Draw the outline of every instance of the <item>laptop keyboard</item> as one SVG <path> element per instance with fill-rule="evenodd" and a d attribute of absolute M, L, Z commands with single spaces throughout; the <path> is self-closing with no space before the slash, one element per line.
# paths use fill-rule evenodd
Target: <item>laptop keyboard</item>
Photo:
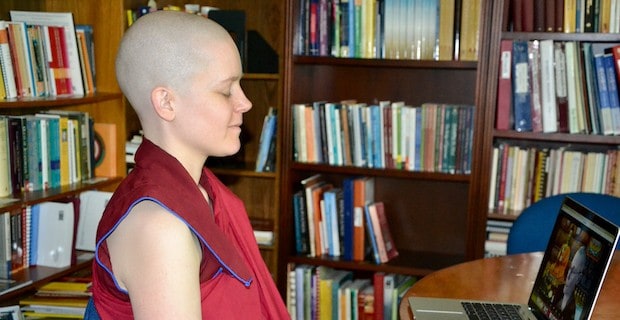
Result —
<path fill-rule="evenodd" d="M 520 305 L 508 304 L 494 303 L 462 302 L 462 304 L 469 318 L 473 320 L 483 319 L 496 320 L 505 320 L 522 319 L 519 313 Z"/>

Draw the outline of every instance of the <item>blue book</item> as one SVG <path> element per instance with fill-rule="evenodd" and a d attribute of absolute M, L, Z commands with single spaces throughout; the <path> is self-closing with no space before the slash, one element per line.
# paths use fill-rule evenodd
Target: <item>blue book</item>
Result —
<path fill-rule="evenodd" d="M 416 107 L 415 120 L 416 121 L 415 146 L 414 171 L 421 171 L 422 148 L 423 134 L 424 133 L 423 126 L 423 119 L 422 110 L 420 107 Z"/>
<path fill-rule="evenodd" d="M 609 96 L 607 77 L 605 69 L 604 56 L 603 54 L 596 54 L 594 57 L 594 63 L 596 75 L 598 93 L 599 109 L 599 118 L 601 122 L 602 133 L 605 135 L 612 135 L 614 134 L 610 101 Z"/>
<path fill-rule="evenodd" d="M 372 148 L 373 166 L 375 168 L 383 168 L 383 155 L 382 150 L 383 138 L 382 140 L 383 125 L 381 119 L 381 109 L 379 105 L 370 105 L 371 111 L 371 129 L 372 131 L 370 135 L 372 143 L 371 144 Z"/>
<path fill-rule="evenodd" d="M 274 109 L 270 108 L 269 112 L 264 118 L 262 130 L 261 135 L 259 141 L 259 151 L 257 157 L 255 168 L 255 172 L 263 172 L 268 156 L 269 149 L 271 142 L 275 135 L 277 118 Z"/>
<path fill-rule="evenodd" d="M 293 194 L 293 204 L 294 220 L 296 253 L 302 255 L 308 254 L 309 252 L 308 224 L 306 210 L 306 202 L 304 193 L 303 189 Z"/>
<path fill-rule="evenodd" d="M 342 253 L 344 260 L 349 261 L 353 261 L 353 231 L 354 227 L 353 202 L 353 188 L 354 178 L 349 177 L 344 179 L 342 183 L 343 195 L 343 234 L 342 232 L 343 240 Z"/>
<path fill-rule="evenodd" d="M 366 233 L 370 243 L 371 243 L 372 253 L 373 259 L 376 264 L 381 264 L 381 261 L 377 245 L 377 240 L 375 236 L 375 233 L 370 215 L 369 208 L 370 202 L 364 206 L 365 222 L 364 224 L 366 228 Z"/>
<path fill-rule="evenodd" d="M 603 56 L 604 60 L 603 61 L 607 78 L 607 86 L 609 98 L 609 102 L 610 110 L 612 118 L 612 123 L 613 131 L 616 136 L 620 134 L 620 101 L 619 95 L 618 84 L 616 79 L 615 62 L 613 55 L 610 53 L 608 53 Z"/>
<path fill-rule="evenodd" d="M 37 230 L 39 229 L 40 211 L 40 204 L 36 204 L 31 207 L 31 222 L 30 243 L 29 264 L 32 265 L 36 264 L 37 260 L 38 242 L 38 234 Z"/>
<path fill-rule="evenodd" d="M 337 213 L 337 193 L 340 192 L 338 188 L 334 188 L 324 192 L 323 197 L 325 210 L 323 218 L 326 225 L 326 240 L 328 244 L 328 254 L 331 256 L 340 256 L 341 252 L 339 238 L 339 229 L 338 225 L 339 223 Z"/>
<path fill-rule="evenodd" d="M 513 63 L 512 67 L 513 71 L 513 82 L 512 86 L 513 92 L 513 106 L 514 128 L 517 131 L 532 131 L 531 100 L 531 91 L 529 78 L 528 55 L 528 42 L 525 40 L 515 40 L 513 43 Z"/>

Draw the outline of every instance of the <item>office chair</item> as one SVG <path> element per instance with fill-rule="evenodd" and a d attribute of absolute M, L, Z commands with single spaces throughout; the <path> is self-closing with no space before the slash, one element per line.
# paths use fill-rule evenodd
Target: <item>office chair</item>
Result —
<path fill-rule="evenodd" d="M 568 196 L 599 214 L 617 225 L 620 225 L 620 198 L 608 195 L 593 193 L 569 193 L 557 195 L 542 199 L 523 210 L 522 212 L 514 222 L 510 230 L 507 242 L 507 254 L 514 254 L 541 251 L 545 250 L 560 207 L 564 198 Z M 620 243 L 616 249 L 620 250 Z"/>

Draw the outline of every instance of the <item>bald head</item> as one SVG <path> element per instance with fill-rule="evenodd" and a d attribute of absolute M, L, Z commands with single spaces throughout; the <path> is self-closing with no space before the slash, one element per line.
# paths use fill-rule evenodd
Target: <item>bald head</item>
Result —
<path fill-rule="evenodd" d="M 156 87 L 161 86 L 177 90 L 183 89 L 185 83 L 190 80 L 197 70 L 208 70 L 213 50 L 218 50 L 219 45 L 235 45 L 227 31 L 214 21 L 199 16 L 181 12 L 169 11 L 158 11 L 146 15 L 138 19 L 126 32 L 121 42 L 116 59 L 116 76 L 121 89 L 142 120 L 144 110 L 149 108 L 151 91 Z"/>

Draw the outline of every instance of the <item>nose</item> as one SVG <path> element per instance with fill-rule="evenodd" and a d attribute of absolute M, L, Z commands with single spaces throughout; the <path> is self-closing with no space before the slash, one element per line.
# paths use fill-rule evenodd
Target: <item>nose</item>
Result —
<path fill-rule="evenodd" d="M 248 99 L 243 90 L 241 90 L 240 93 L 239 97 L 236 102 L 235 107 L 236 107 L 236 111 L 242 113 L 248 112 L 252 107 L 252 102 Z"/>

